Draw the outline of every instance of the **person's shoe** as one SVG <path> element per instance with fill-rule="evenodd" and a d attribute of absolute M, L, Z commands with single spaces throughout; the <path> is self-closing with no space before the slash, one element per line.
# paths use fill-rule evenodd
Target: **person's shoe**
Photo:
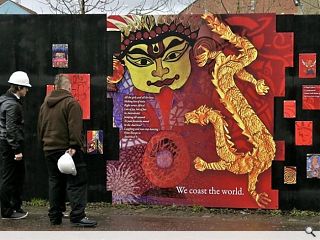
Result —
<path fill-rule="evenodd" d="M 14 210 L 18 213 L 20 213 L 27 214 L 28 216 L 28 212 L 23 210 L 21 207 L 20 209 Z"/>
<path fill-rule="evenodd" d="M 72 224 L 72 226 L 77 227 L 95 227 L 97 224 L 97 222 L 93 220 L 90 220 L 86 217 L 84 217 L 84 218 L 77 222 L 71 222 Z"/>
<path fill-rule="evenodd" d="M 69 214 L 65 212 L 62 212 L 62 217 L 65 218 L 69 218 Z"/>
<path fill-rule="evenodd" d="M 29 212 L 24 213 L 20 213 L 15 211 L 8 217 L 2 217 L 2 219 L 22 219 L 27 217 L 28 213 Z"/>

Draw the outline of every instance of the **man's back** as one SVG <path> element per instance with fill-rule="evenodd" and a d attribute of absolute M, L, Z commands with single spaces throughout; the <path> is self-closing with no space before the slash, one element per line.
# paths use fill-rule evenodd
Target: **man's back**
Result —
<path fill-rule="evenodd" d="M 66 149 L 70 147 L 70 146 L 74 146 L 78 148 L 83 146 L 82 129 L 82 111 L 80 106 L 78 102 L 72 97 L 71 93 L 62 89 L 54 90 L 45 100 L 41 107 L 39 116 L 38 127 L 38 133 L 43 143 L 43 147 L 44 151 L 48 151 Z"/>

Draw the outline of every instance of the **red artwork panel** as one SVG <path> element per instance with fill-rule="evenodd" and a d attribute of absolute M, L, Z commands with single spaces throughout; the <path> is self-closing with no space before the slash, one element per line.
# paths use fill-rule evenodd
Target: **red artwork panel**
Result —
<path fill-rule="evenodd" d="M 81 106 L 83 113 L 83 119 L 90 119 L 90 74 L 64 74 L 70 77 L 69 78 L 71 82 L 71 87 L 72 95 L 77 99 Z M 47 95 L 51 93 L 54 89 L 54 85 L 47 85 L 46 89 L 46 93 Z"/>
<path fill-rule="evenodd" d="M 296 101 L 294 100 L 284 100 L 283 107 L 283 117 L 286 118 L 295 118 L 296 116 Z"/>
<path fill-rule="evenodd" d="M 72 91 L 72 95 L 78 100 L 82 108 L 83 112 L 83 119 L 90 119 L 90 74 L 66 74 L 69 78 L 71 82 Z"/>
<path fill-rule="evenodd" d="M 315 78 L 316 76 L 316 53 L 302 53 L 304 54 L 299 54 L 299 78 Z"/>
<path fill-rule="evenodd" d="M 300 146 L 311 146 L 313 142 L 312 140 L 313 134 L 312 135 L 313 127 L 313 122 L 311 121 L 296 121 L 295 124 L 295 145 Z"/>
<path fill-rule="evenodd" d="M 302 88 L 302 108 L 305 110 L 320 110 L 320 85 L 303 85 Z"/>
<path fill-rule="evenodd" d="M 46 95 L 49 95 L 54 89 L 54 85 L 46 85 Z"/>

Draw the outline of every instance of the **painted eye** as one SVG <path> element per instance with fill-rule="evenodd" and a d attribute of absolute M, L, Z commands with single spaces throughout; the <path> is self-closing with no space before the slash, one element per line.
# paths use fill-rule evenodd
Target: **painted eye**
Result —
<path fill-rule="evenodd" d="M 147 59 L 141 59 L 138 61 L 138 65 L 139 64 L 142 66 L 146 66 L 150 64 L 150 61 Z"/>
<path fill-rule="evenodd" d="M 164 61 L 171 62 L 177 61 L 182 55 L 185 52 L 179 51 L 173 51 L 171 52 L 170 52 L 165 56 Z"/>
<path fill-rule="evenodd" d="M 139 58 L 137 58 L 127 57 L 128 61 L 132 64 L 138 67 L 144 67 L 152 65 L 153 63 L 152 59 L 143 57 Z"/>
<path fill-rule="evenodd" d="M 179 55 L 179 53 L 175 52 L 171 52 L 173 53 L 170 53 L 167 57 L 168 60 L 172 60 L 176 59 Z"/>
<path fill-rule="evenodd" d="M 174 62 L 180 59 L 181 56 L 185 53 L 188 48 L 189 45 L 187 44 L 186 43 L 183 47 L 183 48 L 176 50 L 170 51 L 164 56 L 163 61 L 172 62 Z"/>

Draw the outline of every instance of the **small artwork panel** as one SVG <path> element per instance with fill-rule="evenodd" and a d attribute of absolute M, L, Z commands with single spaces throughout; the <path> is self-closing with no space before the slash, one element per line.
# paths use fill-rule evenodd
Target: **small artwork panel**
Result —
<path fill-rule="evenodd" d="M 71 82 L 71 88 L 72 94 L 79 102 L 82 108 L 83 114 L 83 119 L 90 119 L 90 74 L 64 74 L 68 76 Z"/>
<path fill-rule="evenodd" d="M 295 124 L 295 145 L 300 146 L 311 146 L 313 143 L 313 133 L 312 135 L 313 127 L 313 122 L 311 121 L 296 121 Z"/>
<path fill-rule="evenodd" d="M 295 166 L 285 166 L 284 169 L 284 184 L 296 184 L 296 176 L 297 171 Z"/>
<path fill-rule="evenodd" d="M 303 85 L 302 88 L 302 106 L 303 110 L 320 110 L 320 85 Z"/>
<path fill-rule="evenodd" d="M 320 154 L 307 154 L 307 178 L 320 178 Z"/>
<path fill-rule="evenodd" d="M 294 100 L 285 100 L 283 104 L 284 104 L 283 107 L 283 117 L 286 118 L 295 118 L 296 116 L 296 101 Z"/>
<path fill-rule="evenodd" d="M 87 153 L 90 154 L 103 154 L 103 131 L 101 130 L 90 130 L 88 131 L 87 132 Z"/>
<path fill-rule="evenodd" d="M 68 44 L 52 44 L 52 67 L 55 68 L 68 68 Z"/>
<path fill-rule="evenodd" d="M 316 76 L 316 53 L 302 53 L 304 54 L 299 54 L 299 78 L 315 78 Z"/>

